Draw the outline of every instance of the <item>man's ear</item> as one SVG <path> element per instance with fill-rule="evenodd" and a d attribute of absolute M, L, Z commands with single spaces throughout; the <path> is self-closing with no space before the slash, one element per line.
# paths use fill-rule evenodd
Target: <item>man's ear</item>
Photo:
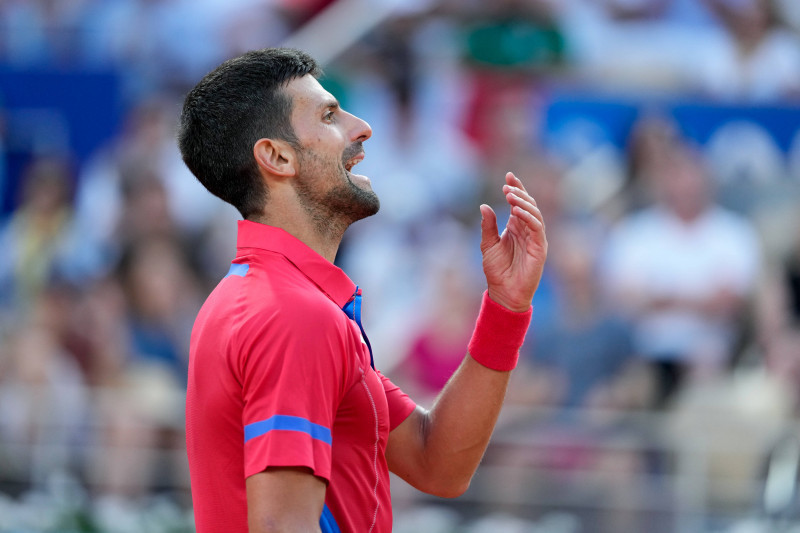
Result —
<path fill-rule="evenodd" d="M 271 174 L 284 177 L 293 177 L 296 173 L 296 155 L 295 151 L 288 142 L 281 140 L 262 138 L 255 143 L 253 150 L 255 159 L 259 167 Z"/>

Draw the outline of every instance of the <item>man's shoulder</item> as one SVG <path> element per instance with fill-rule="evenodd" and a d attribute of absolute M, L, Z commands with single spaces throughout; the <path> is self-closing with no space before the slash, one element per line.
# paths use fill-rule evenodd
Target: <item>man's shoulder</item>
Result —
<path fill-rule="evenodd" d="M 276 268 L 274 264 L 254 264 L 231 267 L 231 272 L 221 280 L 208 297 L 198 318 L 204 315 L 209 322 L 227 321 L 235 329 L 245 326 L 250 330 L 253 326 L 288 327 L 303 325 L 316 324 L 322 327 L 325 323 L 344 315 L 340 308 L 317 286 L 300 272 L 280 267 Z"/>

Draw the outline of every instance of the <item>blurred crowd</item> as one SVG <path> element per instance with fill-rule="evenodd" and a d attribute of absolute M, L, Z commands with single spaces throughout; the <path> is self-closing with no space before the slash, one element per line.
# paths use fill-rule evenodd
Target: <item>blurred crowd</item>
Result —
<path fill-rule="evenodd" d="M 479 254 L 479 205 L 486 202 L 507 218 L 500 189 L 505 171 L 514 170 L 537 200 L 547 223 L 550 255 L 534 305 L 534 317 L 508 397 L 509 415 L 500 421 L 499 444 L 487 452 L 486 464 L 546 472 L 533 481 L 522 474 L 477 478 L 476 486 L 504 487 L 538 511 L 547 507 L 555 486 L 616 510 L 583 530 L 570 519 L 540 531 L 679 531 L 667 496 L 660 530 L 621 502 L 643 499 L 637 479 L 670 471 L 682 449 L 709 448 L 704 486 L 709 503 L 754 519 L 798 519 L 800 348 L 800 121 L 790 125 L 792 140 L 780 149 L 768 129 L 742 119 L 700 143 L 670 111 L 677 101 L 730 110 L 760 108 L 796 111 L 800 105 L 800 3 L 792 0 L 427 0 L 384 2 L 392 13 L 326 66 L 325 86 L 374 129 L 359 171 L 369 176 L 382 201 L 381 213 L 350 228 L 336 261 L 365 292 L 364 320 L 380 367 L 419 402 L 428 405 L 464 356 L 484 286 Z M 69 145 L 32 147 L 19 175 L 0 173 L 20 191 L 0 226 L 0 492 L 12 499 L 53 485 L 53 475 L 68 475 L 110 510 L 157 493 L 169 493 L 182 506 L 189 506 L 183 444 L 183 398 L 190 331 L 197 310 L 234 258 L 236 212 L 203 190 L 182 164 L 173 136 L 183 93 L 220 61 L 249 49 L 279 45 L 303 25 L 339 6 L 357 19 L 366 3 L 349 0 L 0 0 L 0 66 L 13 70 L 110 71 L 119 77 L 125 117 L 116 134 L 83 159 Z M 586 120 L 561 129 L 552 125 L 552 109 L 572 98 L 621 101 L 635 113 L 617 140 Z M 128 531 L 106 512 L 92 518 L 109 531 Z M 313 53 L 326 47 L 325 33 L 303 44 Z M 23 528 L 0 512 L 0 528 Z M 16 132 L 0 127 L 2 149 Z M 0 86 L 0 126 L 4 124 L 3 90 Z"/>

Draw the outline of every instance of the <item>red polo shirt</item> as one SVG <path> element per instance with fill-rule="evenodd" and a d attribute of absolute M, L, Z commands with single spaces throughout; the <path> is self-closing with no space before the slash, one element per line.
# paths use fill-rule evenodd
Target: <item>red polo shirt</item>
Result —
<path fill-rule="evenodd" d="M 305 466 L 328 482 L 322 522 L 323 531 L 390 532 L 392 523 L 388 469 L 384 453 L 389 433 L 416 407 L 410 399 L 370 365 L 370 354 L 358 326 L 341 309 L 353 299 L 357 288 L 344 272 L 283 230 L 243 220 L 238 229 L 237 254 L 230 271 L 210 295 L 198 315 L 192 332 L 186 409 L 188 454 L 197 533 L 247 532 L 247 516 L 245 478 L 273 466 Z"/>

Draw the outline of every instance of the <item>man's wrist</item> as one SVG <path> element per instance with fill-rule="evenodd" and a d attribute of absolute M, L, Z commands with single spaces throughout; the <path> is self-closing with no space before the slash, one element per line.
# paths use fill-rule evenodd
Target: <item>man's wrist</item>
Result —
<path fill-rule="evenodd" d="M 521 313 L 527 312 L 531 307 L 530 301 L 513 301 L 512 299 L 508 298 L 489 288 L 486 292 L 492 301 L 512 312 Z"/>
<path fill-rule="evenodd" d="M 493 300 L 487 290 L 484 294 L 480 312 L 468 348 L 469 355 L 482 365 L 493 370 L 502 371 L 512 371 L 516 366 L 519 355 L 519 351 L 530 323 L 532 309 L 530 304 L 524 312 L 517 312 Z"/>

